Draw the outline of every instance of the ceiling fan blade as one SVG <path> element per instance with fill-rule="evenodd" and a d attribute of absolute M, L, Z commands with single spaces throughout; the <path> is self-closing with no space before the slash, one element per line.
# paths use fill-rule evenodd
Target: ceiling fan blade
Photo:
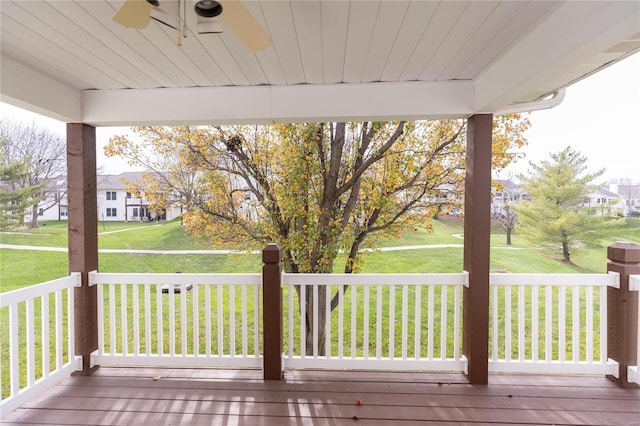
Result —
<path fill-rule="evenodd" d="M 271 39 L 258 22 L 240 0 L 227 0 L 222 2 L 223 10 L 222 17 L 234 33 L 247 49 L 252 52 L 264 50 L 272 43 Z"/>
<path fill-rule="evenodd" d="M 113 21 L 122 25 L 128 28 L 142 29 L 147 27 L 151 20 L 150 14 L 153 6 L 145 0 L 125 0 L 121 6 L 112 17 Z"/>

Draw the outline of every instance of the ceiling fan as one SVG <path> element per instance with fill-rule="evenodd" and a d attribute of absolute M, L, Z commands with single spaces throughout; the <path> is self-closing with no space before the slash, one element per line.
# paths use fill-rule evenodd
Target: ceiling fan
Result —
<path fill-rule="evenodd" d="M 178 44 L 180 45 L 180 39 L 187 34 L 181 27 L 185 26 L 187 3 L 193 4 L 193 10 L 197 17 L 197 30 L 198 34 L 221 33 L 222 29 L 217 17 L 222 17 L 234 33 L 247 49 L 252 52 L 263 50 L 271 44 L 271 39 L 240 0 L 217 1 L 213 0 L 125 0 L 113 17 L 114 21 L 128 28 L 142 29 L 146 28 L 152 19 L 178 30 Z"/>

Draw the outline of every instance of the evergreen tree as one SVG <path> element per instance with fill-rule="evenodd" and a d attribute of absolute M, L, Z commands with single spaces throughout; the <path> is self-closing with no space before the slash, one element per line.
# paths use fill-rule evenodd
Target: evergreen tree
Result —
<path fill-rule="evenodd" d="M 597 246 L 599 241 L 618 222 L 596 215 L 594 210 L 584 205 L 590 191 L 588 184 L 604 173 L 604 169 L 585 175 L 587 158 L 568 146 L 562 151 L 551 155 L 551 161 L 543 161 L 538 165 L 530 163 L 532 169 L 527 176 L 519 176 L 523 181 L 522 186 L 529 194 L 531 199 L 513 206 L 517 213 L 520 221 L 520 232 L 524 238 L 561 256 L 562 261 L 571 262 L 571 257 L 581 247 L 590 247 Z"/>
<path fill-rule="evenodd" d="M 14 189 L 13 183 L 24 180 L 26 175 L 28 175 L 27 166 L 23 163 L 14 163 L 7 165 L 0 164 L 0 230 L 9 229 L 18 226 L 21 217 L 23 217 L 25 210 L 33 205 L 41 194 L 43 189 L 43 184 L 19 187 Z"/>

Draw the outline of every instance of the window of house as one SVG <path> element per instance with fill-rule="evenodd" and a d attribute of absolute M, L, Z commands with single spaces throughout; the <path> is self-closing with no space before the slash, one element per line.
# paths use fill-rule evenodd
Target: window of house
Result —
<path fill-rule="evenodd" d="M 68 212 L 63 210 L 63 211 L 60 212 L 60 216 L 62 217 L 66 217 L 68 216 Z"/>
<path fill-rule="evenodd" d="M 116 217 L 117 215 L 117 209 L 115 208 L 107 208 L 106 211 L 106 216 L 109 217 Z"/>
<path fill-rule="evenodd" d="M 39 208 L 38 215 L 39 216 L 43 216 L 44 212 L 45 211 L 41 208 Z"/>
<path fill-rule="evenodd" d="M 106 200 L 116 200 L 116 192 L 114 191 L 107 191 L 106 194 Z"/>
<path fill-rule="evenodd" d="M 139 214 L 138 208 L 133 208 L 133 217 L 138 217 L 138 213 Z"/>
<path fill-rule="evenodd" d="M 131 192 L 126 192 L 126 198 L 128 199 L 132 198 L 132 196 Z"/>

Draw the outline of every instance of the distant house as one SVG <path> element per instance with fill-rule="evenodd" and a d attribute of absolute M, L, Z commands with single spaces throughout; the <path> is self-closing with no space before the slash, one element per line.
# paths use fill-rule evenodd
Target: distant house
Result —
<path fill-rule="evenodd" d="M 631 185 L 615 184 L 609 184 L 609 190 L 614 192 L 618 194 L 624 201 L 626 210 L 624 215 L 631 215 L 632 213 L 639 214 L 640 212 L 640 184 Z"/>
<path fill-rule="evenodd" d="M 127 172 L 117 175 L 97 175 L 97 214 L 99 220 L 112 221 L 134 221 L 171 220 L 180 216 L 180 207 L 172 206 L 167 210 L 159 212 L 153 209 L 151 201 L 145 198 L 143 190 L 132 192 L 128 191 L 124 182 L 137 182 L 142 180 L 142 172 Z M 66 179 L 60 178 L 47 193 L 46 199 L 41 203 L 48 206 L 54 203 L 53 207 L 46 209 L 40 209 L 39 220 L 66 220 L 68 215 L 66 192 Z"/>
<path fill-rule="evenodd" d="M 492 188 L 492 212 L 498 212 L 504 210 L 505 206 L 510 203 L 517 203 L 523 200 L 527 200 L 530 198 L 528 193 L 520 186 L 510 180 L 494 180 Z"/>
<path fill-rule="evenodd" d="M 625 201 L 621 195 L 608 189 L 601 187 L 593 186 L 582 205 L 585 207 L 591 208 L 595 214 L 603 216 L 624 216 L 628 215 L 628 210 Z"/>

